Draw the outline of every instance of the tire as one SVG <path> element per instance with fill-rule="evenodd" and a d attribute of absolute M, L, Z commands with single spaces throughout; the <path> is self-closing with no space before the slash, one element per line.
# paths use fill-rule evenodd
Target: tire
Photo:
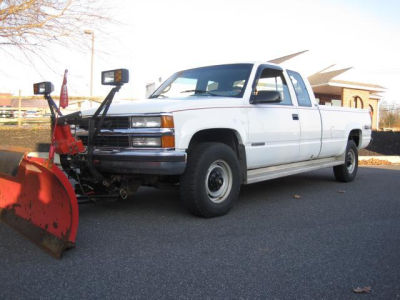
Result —
<path fill-rule="evenodd" d="M 240 166 L 235 152 L 228 146 L 222 143 L 206 142 L 197 145 L 189 151 L 186 169 L 180 180 L 180 192 L 181 200 L 185 207 L 194 215 L 208 218 L 221 216 L 227 213 L 232 207 L 234 203 L 238 198 L 241 184 Z"/>
<path fill-rule="evenodd" d="M 346 151 L 345 160 L 345 164 L 333 167 L 334 173 L 334 175 L 337 181 L 344 182 L 349 182 L 353 181 L 356 176 L 358 169 L 358 150 L 356 145 L 353 140 L 349 140 L 347 144 Z"/>

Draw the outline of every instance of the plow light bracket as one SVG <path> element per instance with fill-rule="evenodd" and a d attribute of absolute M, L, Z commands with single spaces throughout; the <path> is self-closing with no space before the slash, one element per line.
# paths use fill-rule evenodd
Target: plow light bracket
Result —
<path fill-rule="evenodd" d="M 115 70 L 103 71 L 101 77 L 102 81 L 102 85 L 111 85 L 120 86 L 124 84 L 129 82 L 129 71 L 126 69 L 117 69 Z"/>
<path fill-rule="evenodd" d="M 50 82 L 39 82 L 41 83 L 37 83 L 33 84 L 33 88 L 35 96 L 36 95 L 44 95 L 49 94 L 54 91 L 54 87 L 52 83 Z"/>

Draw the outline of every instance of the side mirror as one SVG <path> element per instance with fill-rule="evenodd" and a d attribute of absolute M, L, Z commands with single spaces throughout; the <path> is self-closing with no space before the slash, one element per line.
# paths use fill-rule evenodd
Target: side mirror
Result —
<path fill-rule="evenodd" d="M 274 91 L 258 91 L 257 94 L 253 94 L 250 99 L 250 103 L 253 104 L 258 104 L 267 103 L 265 104 L 274 103 L 279 103 L 282 101 L 280 92 Z"/>
<path fill-rule="evenodd" d="M 111 85 L 120 86 L 124 84 L 129 82 L 129 71 L 126 69 L 115 69 L 117 70 L 103 71 L 101 77 L 102 81 L 102 85 Z"/>

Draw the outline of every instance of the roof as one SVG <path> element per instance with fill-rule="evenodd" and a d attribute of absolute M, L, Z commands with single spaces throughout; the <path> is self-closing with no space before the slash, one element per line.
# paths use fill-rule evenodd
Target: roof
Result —
<path fill-rule="evenodd" d="M 8 98 L 12 96 L 12 94 L 10 93 L 0 93 L 0 98 Z"/>
<path fill-rule="evenodd" d="M 341 88 L 348 88 L 362 90 L 366 90 L 372 92 L 384 92 L 385 88 L 379 85 L 375 84 L 358 82 L 354 81 L 338 80 L 334 78 L 346 72 L 351 69 L 351 67 L 330 71 L 325 71 L 333 66 L 333 65 L 307 77 L 314 91 L 315 92 L 320 93 L 341 94 Z"/>
<path fill-rule="evenodd" d="M 269 62 L 269 63 L 280 64 L 297 56 L 309 51 L 310 50 L 305 50 L 298 52 L 284 56 L 267 61 Z"/>
<path fill-rule="evenodd" d="M 383 90 L 386 88 L 384 87 L 379 85 L 367 83 L 363 83 L 350 81 L 340 80 L 332 80 L 330 81 L 336 83 L 340 84 L 349 85 L 354 85 L 371 88 L 377 89 L 381 89 Z"/>
<path fill-rule="evenodd" d="M 47 108 L 48 106 L 48 104 L 46 100 L 42 99 L 22 99 L 21 102 L 21 107 L 28 108 Z M 18 107 L 19 102 L 18 99 L 12 99 L 11 104 L 12 107 Z"/>
<path fill-rule="evenodd" d="M 351 69 L 351 67 L 346 68 L 332 71 L 324 72 L 326 69 L 323 70 L 312 75 L 308 77 L 309 83 L 310 81 L 311 86 L 318 85 L 326 84 L 330 82 L 333 78 L 338 76 Z"/>
<path fill-rule="evenodd" d="M 375 99 L 380 100 L 384 97 L 382 95 L 376 94 L 370 94 L 369 97 L 371 99 Z"/>
<path fill-rule="evenodd" d="M 11 106 L 11 99 L 4 99 L 0 98 L 0 106 Z"/>

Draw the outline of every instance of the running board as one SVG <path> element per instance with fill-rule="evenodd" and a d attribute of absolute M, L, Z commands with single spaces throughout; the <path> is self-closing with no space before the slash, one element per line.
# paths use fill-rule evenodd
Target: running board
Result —
<path fill-rule="evenodd" d="M 256 169 L 252 169 L 247 171 L 247 179 L 245 184 L 249 184 L 272 179 L 278 178 L 319 169 L 327 167 L 331 167 L 344 164 L 344 156 L 338 156 L 340 157 L 335 157 L 318 159 L 306 161 L 268 167 Z"/>

